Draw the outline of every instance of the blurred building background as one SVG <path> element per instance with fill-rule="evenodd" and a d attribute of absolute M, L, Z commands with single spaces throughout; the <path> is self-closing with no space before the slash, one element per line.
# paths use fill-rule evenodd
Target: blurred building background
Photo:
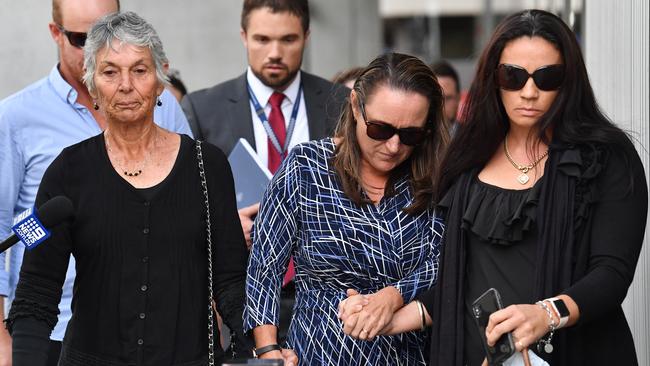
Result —
<path fill-rule="evenodd" d="M 304 69 L 327 78 L 348 67 L 366 64 L 380 52 L 391 50 L 414 54 L 429 63 L 441 58 L 447 59 L 459 70 L 463 90 L 469 88 L 476 58 L 494 27 L 505 15 L 526 8 L 541 8 L 558 14 L 574 29 L 582 45 L 593 86 L 604 111 L 635 138 L 648 175 L 650 165 L 649 48 L 650 6 L 646 0 L 310 0 L 312 16 L 311 39 L 305 55 Z M 172 67 L 177 69 L 190 91 L 210 86 L 241 74 L 246 66 L 246 57 L 239 35 L 241 1 L 169 0 L 122 0 L 122 9 L 136 11 L 154 25 L 163 41 Z M 49 35 L 47 24 L 51 18 L 51 0 L 0 0 L 0 73 L 0 100 L 47 74 L 56 61 L 56 48 Z M 646 239 L 633 284 L 624 305 L 635 339 L 640 365 L 650 365 L 650 250 Z"/>

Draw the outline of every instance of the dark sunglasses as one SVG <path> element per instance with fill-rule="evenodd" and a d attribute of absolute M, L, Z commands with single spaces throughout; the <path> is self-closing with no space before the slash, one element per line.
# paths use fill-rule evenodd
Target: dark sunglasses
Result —
<path fill-rule="evenodd" d="M 81 32 L 73 32 L 65 30 L 62 26 L 57 24 L 58 29 L 65 35 L 72 46 L 79 48 L 83 48 L 85 44 L 87 37 L 87 33 Z"/>
<path fill-rule="evenodd" d="M 397 128 L 387 123 L 372 121 L 368 121 L 365 111 L 364 104 L 359 100 L 359 105 L 363 119 L 367 127 L 366 132 L 367 136 L 375 140 L 388 140 L 396 134 L 398 134 L 401 143 L 408 146 L 416 146 L 422 143 L 430 131 L 425 128 L 414 127 L 402 128 Z"/>
<path fill-rule="evenodd" d="M 534 82 L 539 89 L 545 91 L 550 91 L 559 89 L 564 79 L 564 65 L 560 64 L 548 65 L 540 67 L 531 74 L 524 68 L 516 65 L 506 64 L 500 64 L 497 69 L 497 83 L 500 88 L 507 90 L 519 90 L 523 88 L 527 82 L 529 78 L 533 78 Z"/>

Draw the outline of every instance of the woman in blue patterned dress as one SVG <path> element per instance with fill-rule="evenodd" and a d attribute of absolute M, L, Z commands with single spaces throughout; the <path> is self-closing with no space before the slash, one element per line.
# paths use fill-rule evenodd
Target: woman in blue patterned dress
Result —
<path fill-rule="evenodd" d="M 357 80 L 337 127 L 335 138 L 309 142 L 295 147 L 275 175 L 265 194 L 255 226 L 246 287 L 247 299 L 244 316 L 245 330 L 252 330 L 259 358 L 280 358 L 288 352 L 277 346 L 278 303 L 283 274 L 291 257 L 295 263 L 296 300 L 286 346 L 294 350 L 301 365 L 424 365 L 426 333 L 417 331 L 394 336 L 375 336 L 391 319 L 393 312 L 433 285 L 437 275 L 439 248 L 444 223 L 434 213 L 432 195 L 440 157 L 449 140 L 447 127 L 442 117 L 442 92 L 430 68 L 415 57 L 392 53 L 379 57 L 369 64 Z M 346 288 L 370 295 L 364 307 L 368 325 L 361 341 L 345 335 L 337 315 L 337 306 L 346 296 Z"/>

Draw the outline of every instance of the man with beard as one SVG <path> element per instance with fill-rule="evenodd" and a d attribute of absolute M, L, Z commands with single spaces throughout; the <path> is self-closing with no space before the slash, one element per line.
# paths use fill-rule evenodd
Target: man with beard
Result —
<path fill-rule="evenodd" d="M 309 8 L 307 0 L 245 0 L 241 16 L 241 38 L 247 52 L 248 70 L 238 77 L 207 89 L 188 94 L 181 103 L 189 121 L 195 137 L 217 145 L 228 155 L 240 138 L 246 139 L 255 150 L 261 161 L 267 165 L 272 173 L 278 168 L 281 161 L 293 146 L 306 141 L 330 136 L 337 121 L 344 101 L 350 90 L 346 88 L 300 70 L 306 43 L 309 37 Z M 252 221 L 258 210 L 259 203 L 239 210 L 242 227 L 249 247 Z M 280 338 L 287 327 L 292 305 L 288 299 L 293 297 L 292 286 L 285 277 L 282 317 Z M 287 276 L 291 278 L 291 265 Z"/>
<path fill-rule="evenodd" d="M 49 29 L 58 51 L 58 62 L 46 77 L 1 101 L 0 102 L 0 240 L 10 236 L 13 216 L 33 206 L 38 187 L 45 170 L 60 152 L 64 148 L 101 133 L 107 125 L 102 111 L 94 108 L 94 102 L 81 78 L 83 74 L 83 48 L 86 38 L 86 33 L 94 22 L 105 15 L 119 11 L 119 0 L 52 0 L 52 20 L 49 24 Z M 72 291 L 75 275 L 75 261 L 71 258 L 65 280 L 60 304 L 58 321 L 51 335 L 48 364 L 56 366 L 64 333 L 71 316 Z M 6 255 L 10 258 L 5 262 L 5 253 L 0 255 L 0 317 L 5 318 L 4 302 L 6 296 L 10 301 L 14 297 L 25 247 L 19 244 L 12 247 Z M 190 128 L 180 107 L 172 94 L 166 90 L 160 97 L 161 105 L 155 108 L 154 121 L 161 126 L 179 133 L 191 135 Z M 0 366 L 11 365 L 11 339 L 3 325 L 0 329 Z"/>
<path fill-rule="evenodd" d="M 241 18 L 241 37 L 248 56 L 248 68 L 245 73 L 236 78 L 214 86 L 188 94 L 181 103 L 196 138 L 210 142 L 222 149 L 226 154 L 230 153 L 240 138 L 245 138 L 256 151 L 261 160 L 274 173 L 282 159 L 293 146 L 302 142 L 327 137 L 331 134 L 341 111 L 341 107 L 349 90 L 319 77 L 300 70 L 305 46 L 309 37 L 309 6 L 306 0 L 245 0 Z M 257 215 L 257 204 L 239 211 L 247 242 L 250 246 L 251 217 Z M 268 132 L 275 136 L 281 146 L 277 150 Z M 278 119 L 282 122 L 275 128 L 274 123 Z M 273 103 L 280 104 L 279 110 L 273 107 Z M 295 118 L 295 124 L 290 123 Z"/>

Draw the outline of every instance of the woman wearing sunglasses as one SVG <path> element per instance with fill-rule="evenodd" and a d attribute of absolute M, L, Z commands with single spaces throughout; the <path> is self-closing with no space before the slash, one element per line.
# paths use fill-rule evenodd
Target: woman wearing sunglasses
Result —
<path fill-rule="evenodd" d="M 378 57 L 367 66 L 356 81 L 340 120 L 334 137 L 299 145 L 288 156 L 268 187 L 256 220 L 247 281 L 247 300 L 244 318 L 246 329 L 251 329 L 255 338 L 257 355 L 261 358 L 281 358 L 276 336 L 279 294 L 283 275 L 291 256 L 295 264 L 296 303 L 286 346 L 295 351 L 302 365 L 423 365 L 425 356 L 425 333 L 419 331 L 397 336 L 378 337 L 370 342 L 387 323 L 397 309 L 433 285 L 437 274 L 439 246 L 444 227 L 432 208 L 432 195 L 440 158 L 449 139 L 442 115 L 443 96 L 431 69 L 415 57 L 392 53 Z M 357 335 L 365 340 L 357 340 L 345 335 L 336 309 L 348 289 L 369 295 L 362 316 L 367 326 Z"/>
<path fill-rule="evenodd" d="M 446 212 L 447 227 L 438 285 L 416 301 L 402 308 L 382 332 L 392 334 L 432 324 L 431 365 L 481 365 L 486 357 L 482 337 L 492 347 L 503 334 L 510 333 L 515 347 L 524 357 L 541 358 L 553 365 L 636 365 L 637 361 L 632 337 L 621 306 L 633 277 L 644 234 L 648 204 L 647 187 L 642 164 L 629 138 L 600 112 L 591 87 L 579 46 L 573 33 L 558 17 L 544 11 L 528 10 L 507 17 L 497 28 L 479 61 L 476 75 L 468 96 L 463 125 L 454 139 L 442 164 L 438 189 L 445 193 L 440 205 Z M 505 308 L 492 314 L 483 335 L 476 327 L 470 309 L 472 302 L 491 287 L 499 290 Z M 363 303 L 362 297 L 357 295 L 346 302 L 346 309 Z"/>

